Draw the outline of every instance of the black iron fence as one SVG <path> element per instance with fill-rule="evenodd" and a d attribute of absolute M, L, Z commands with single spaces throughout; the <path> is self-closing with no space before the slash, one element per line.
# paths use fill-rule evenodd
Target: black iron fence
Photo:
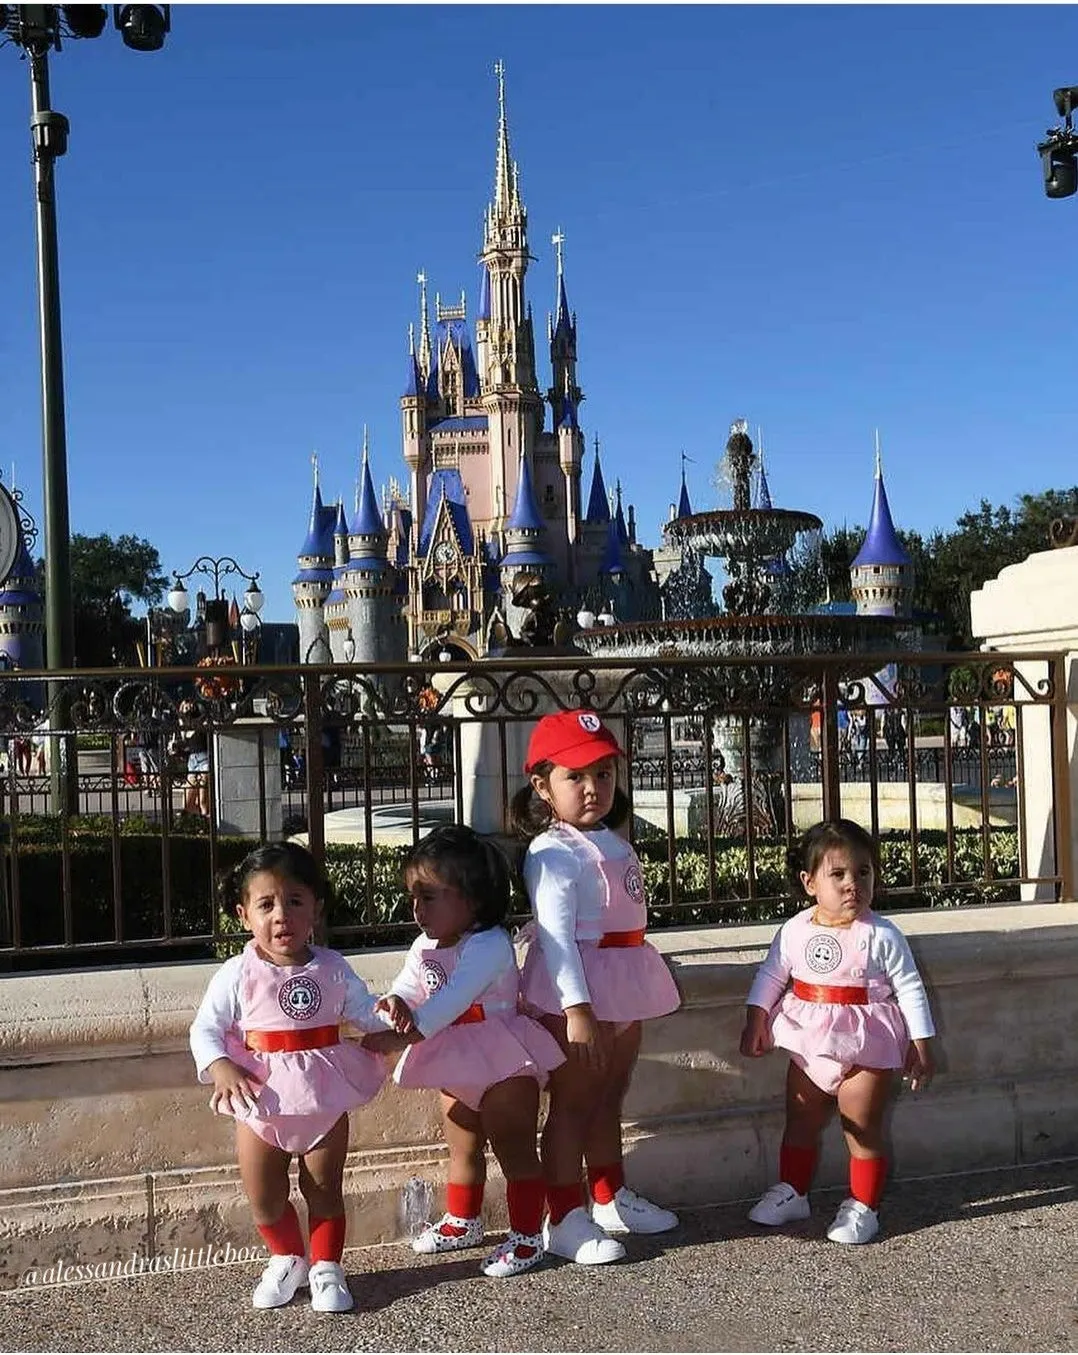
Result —
<path fill-rule="evenodd" d="M 790 907 L 782 871 L 785 849 L 810 822 L 839 814 L 857 818 L 881 838 L 887 908 L 964 905 L 1036 897 L 1073 897 L 1062 655 L 889 655 L 741 660 L 593 660 L 577 654 L 537 660 L 527 654 L 474 665 L 321 666 L 97 671 L 54 675 L 0 674 L 0 962 L 19 966 L 213 954 L 235 934 L 216 906 L 214 880 L 260 840 L 301 833 L 326 864 L 338 900 L 329 924 L 337 944 L 383 943 L 404 934 L 410 918 L 398 874 L 403 851 L 434 823 L 451 817 L 502 833 L 532 722 L 546 710 L 589 705 L 614 724 L 627 754 L 632 835 L 642 858 L 653 923 L 745 921 L 779 916 Z"/>

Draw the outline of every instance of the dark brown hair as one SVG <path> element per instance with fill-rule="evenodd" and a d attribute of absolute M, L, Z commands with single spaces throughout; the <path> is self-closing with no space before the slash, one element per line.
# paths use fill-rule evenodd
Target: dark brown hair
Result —
<path fill-rule="evenodd" d="M 474 929 L 479 931 L 502 925 L 510 910 L 511 892 L 510 865 L 496 843 L 465 825 L 446 824 L 431 831 L 414 846 L 405 857 L 402 867 L 403 875 L 428 869 L 442 882 L 457 890 L 475 906 Z"/>
<path fill-rule="evenodd" d="M 530 780 L 511 797 L 509 819 L 511 831 L 524 838 L 530 840 L 548 829 L 554 820 L 553 809 L 537 794 Z M 620 787 L 616 787 L 612 807 L 604 821 L 605 826 L 616 830 L 628 819 L 630 810 L 629 800 Z M 556 763 L 544 760 L 533 768 L 532 774 L 547 778 Z"/>
<path fill-rule="evenodd" d="M 255 849 L 220 879 L 219 894 L 222 907 L 231 914 L 235 914 L 237 907 L 246 902 L 245 896 L 249 881 L 254 874 L 266 871 L 310 888 L 326 914 L 333 904 L 333 892 L 325 874 L 312 854 L 302 846 L 291 841 L 265 844 Z"/>
<path fill-rule="evenodd" d="M 802 872 L 810 876 L 814 875 L 828 851 L 837 848 L 859 851 L 867 855 L 873 867 L 877 888 L 880 882 L 881 868 L 877 843 L 867 831 L 851 819 L 823 820 L 807 830 L 796 845 L 787 852 L 787 877 L 794 894 L 803 899 L 809 898 L 800 877 Z"/>

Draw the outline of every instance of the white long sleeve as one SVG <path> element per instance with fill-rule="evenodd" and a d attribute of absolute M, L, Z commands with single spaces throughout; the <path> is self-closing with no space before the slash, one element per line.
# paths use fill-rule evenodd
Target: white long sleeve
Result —
<path fill-rule="evenodd" d="M 578 915 L 582 900 L 581 879 L 585 865 L 567 842 L 549 834 L 543 834 L 532 843 L 523 865 L 523 876 L 535 919 L 537 939 L 563 1009 L 591 1001 L 577 942 Z"/>
<path fill-rule="evenodd" d="M 456 961 L 443 986 L 429 996 L 421 976 L 421 952 L 435 948 L 436 943 L 422 933 L 410 948 L 405 964 L 389 990 L 403 998 L 412 1009 L 416 1027 L 426 1039 L 448 1027 L 509 969 L 516 969 L 515 956 L 509 936 L 501 927 L 494 927 L 470 934 L 460 942 Z"/>
<path fill-rule="evenodd" d="M 229 958 L 212 977 L 200 1004 L 190 1029 L 190 1046 L 200 1082 L 208 1082 L 213 1079 L 205 1072 L 211 1063 L 226 1055 L 224 1039 L 227 1031 L 238 1024 L 240 1014 L 239 1005 L 239 981 L 244 956 L 240 954 Z"/>
<path fill-rule="evenodd" d="M 760 1007 L 769 1012 L 775 1007 L 788 985 L 791 973 L 791 964 L 784 945 L 785 929 L 784 925 L 776 932 L 765 958 L 757 970 L 747 998 L 747 1005 Z"/>
<path fill-rule="evenodd" d="M 906 1023 L 911 1039 L 931 1038 L 936 1033 L 924 986 L 906 937 L 889 918 L 877 917 L 869 949 L 870 961 L 887 975 Z"/>

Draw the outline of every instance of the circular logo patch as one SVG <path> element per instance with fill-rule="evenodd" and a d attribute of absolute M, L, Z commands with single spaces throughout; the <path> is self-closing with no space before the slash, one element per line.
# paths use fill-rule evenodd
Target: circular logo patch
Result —
<path fill-rule="evenodd" d="M 633 863 L 629 867 L 624 878 L 624 888 L 631 899 L 638 902 L 643 896 L 643 882 L 641 872 L 637 864 Z"/>
<path fill-rule="evenodd" d="M 588 712 L 583 712 L 578 715 L 578 722 L 581 728 L 586 732 L 590 734 L 597 733 L 601 728 L 601 721 L 594 713 Z"/>
<path fill-rule="evenodd" d="M 295 1020 L 304 1021 L 314 1016 L 321 1006 L 321 993 L 318 985 L 312 978 L 299 976 L 287 980 L 279 990 L 278 1001 L 281 1008 L 286 1015 Z"/>
<path fill-rule="evenodd" d="M 424 960 L 422 967 L 422 981 L 428 993 L 433 993 L 444 987 L 447 981 L 447 975 L 445 970 L 438 962 L 431 960 Z"/>
<path fill-rule="evenodd" d="M 839 942 L 834 938 L 826 934 L 817 934 L 809 938 L 805 950 L 805 959 L 808 967 L 817 973 L 823 974 L 833 972 L 841 964 L 842 952 Z"/>

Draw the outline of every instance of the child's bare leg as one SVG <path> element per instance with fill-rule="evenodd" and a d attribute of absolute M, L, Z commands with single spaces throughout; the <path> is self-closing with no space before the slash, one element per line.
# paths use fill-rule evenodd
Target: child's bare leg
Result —
<path fill-rule="evenodd" d="M 841 1084 L 837 1096 L 843 1131 L 850 1155 L 850 1195 L 871 1210 L 876 1210 L 882 1196 L 888 1169 L 884 1136 L 884 1116 L 892 1088 L 893 1070 L 855 1069 Z"/>
<path fill-rule="evenodd" d="M 596 1097 L 601 1094 L 602 1081 L 596 1073 L 569 1057 L 566 1062 L 551 1072 L 549 1084 L 550 1103 L 541 1141 L 542 1164 L 548 1185 L 556 1188 L 580 1186 L 585 1145 L 589 1136 L 596 1105 Z M 566 1049 L 563 1021 L 559 1043 Z"/>
<path fill-rule="evenodd" d="M 345 1114 L 340 1117 L 322 1140 L 312 1149 L 300 1157 L 298 1177 L 300 1190 L 307 1204 L 309 1225 L 311 1262 L 340 1262 L 344 1248 L 346 1224 L 343 1196 L 343 1174 L 348 1148 L 349 1117 Z"/>
<path fill-rule="evenodd" d="M 639 1055 L 643 1025 L 637 1020 L 619 1031 L 610 1028 L 609 1059 L 598 1102 L 585 1145 L 588 1183 L 593 1203 L 592 1219 L 609 1233 L 660 1233 L 676 1227 L 679 1221 L 677 1215 L 625 1189 L 622 1136 L 623 1105 Z"/>
<path fill-rule="evenodd" d="M 486 1165 L 485 1152 L 486 1136 L 481 1115 L 444 1091 L 441 1095 L 444 1134 L 449 1152 L 449 1183 L 466 1187 L 478 1187 L 481 1195 L 486 1178 Z"/>
<path fill-rule="evenodd" d="M 883 1127 L 885 1110 L 889 1099 L 894 1075 L 892 1070 L 868 1069 L 861 1068 L 853 1071 L 840 1085 L 837 1098 L 842 1127 L 851 1158 L 870 1159 L 884 1156 L 885 1151 Z"/>
<path fill-rule="evenodd" d="M 273 1145 L 267 1143 L 241 1122 L 236 1125 L 237 1158 L 242 1182 L 252 1209 L 256 1226 L 275 1225 L 285 1212 L 289 1198 L 289 1181 L 288 1170 L 292 1155 Z"/>
<path fill-rule="evenodd" d="M 608 1064 L 596 1097 L 584 1148 L 584 1156 L 591 1176 L 593 1171 L 620 1165 L 622 1160 L 622 1133 L 621 1124 L 623 1104 L 639 1054 L 643 1025 L 637 1020 L 615 1035 L 611 1027 Z"/>
<path fill-rule="evenodd" d="M 312 1149 L 300 1157 L 298 1174 L 299 1186 L 312 1217 L 325 1218 L 340 1216 L 344 1214 L 343 1189 L 343 1172 L 347 1154 L 349 1125 L 347 1115 L 343 1114 L 319 1143 Z"/>
<path fill-rule="evenodd" d="M 844 1135 L 850 1155 L 849 1173 L 850 1199 L 843 1202 L 827 1235 L 831 1241 L 856 1244 L 871 1241 L 878 1229 L 877 1209 L 882 1196 L 888 1168 L 884 1140 L 884 1115 L 894 1075 L 892 1070 L 857 1068 L 841 1083 L 838 1092 L 838 1103 Z"/>
<path fill-rule="evenodd" d="M 836 1098 L 819 1088 L 797 1064 L 791 1061 L 788 1068 L 786 1088 L 786 1117 L 783 1145 L 816 1149 L 821 1135 L 835 1109 Z"/>
<path fill-rule="evenodd" d="M 820 1137 L 835 1110 L 836 1098 L 818 1087 L 792 1059 L 788 1068 L 786 1091 L 786 1118 L 784 1134 L 780 1149 L 779 1172 L 780 1180 L 791 1186 L 801 1197 L 807 1194 L 814 1175 L 818 1157 Z"/>
<path fill-rule="evenodd" d="M 511 1235 L 486 1261 L 483 1268 L 486 1274 L 501 1277 L 517 1274 L 537 1264 L 542 1256 L 541 1229 L 546 1197 L 546 1190 L 536 1145 L 539 1102 L 539 1084 L 530 1076 L 508 1078 L 487 1090 L 481 1104 L 482 1121 L 506 1181 L 506 1195 Z"/>
<path fill-rule="evenodd" d="M 449 1151 L 449 1170 L 446 1194 L 446 1214 L 441 1221 L 429 1225 L 413 1242 L 413 1249 L 423 1255 L 479 1245 L 483 1237 L 481 1215 L 486 1173 L 485 1147 L 486 1139 L 480 1114 L 444 1090 L 441 1094 L 444 1134 Z"/>
<path fill-rule="evenodd" d="M 490 1088 L 483 1097 L 481 1108 L 481 1123 L 507 1181 L 539 1178 L 542 1172 L 537 1149 L 537 1132 L 539 1101 L 539 1088 L 536 1080 L 528 1075 L 508 1079 Z"/>

